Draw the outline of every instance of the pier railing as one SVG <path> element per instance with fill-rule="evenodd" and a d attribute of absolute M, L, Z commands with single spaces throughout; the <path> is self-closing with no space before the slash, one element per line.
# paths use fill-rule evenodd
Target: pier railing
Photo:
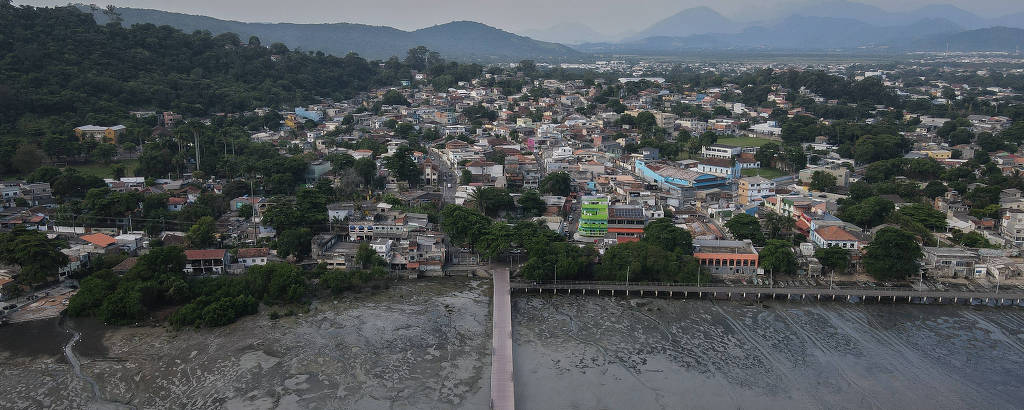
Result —
<path fill-rule="evenodd" d="M 699 297 L 725 297 L 729 298 L 772 297 L 829 298 L 833 299 L 857 297 L 862 299 L 891 300 L 936 299 L 941 302 L 947 299 L 955 302 L 960 300 L 971 301 L 975 299 L 1005 301 L 1013 301 L 1018 305 L 1024 298 L 1024 291 L 1016 288 L 1006 289 L 997 292 L 993 290 L 974 291 L 952 290 L 918 290 L 908 287 L 835 286 L 830 287 L 751 285 L 731 285 L 718 283 L 706 284 L 692 284 L 653 282 L 553 281 L 520 281 L 510 283 L 511 291 L 540 292 L 549 291 L 575 293 L 575 291 L 617 294 L 623 292 L 630 295 L 671 296 L 678 294 L 684 296 L 695 294 Z"/>

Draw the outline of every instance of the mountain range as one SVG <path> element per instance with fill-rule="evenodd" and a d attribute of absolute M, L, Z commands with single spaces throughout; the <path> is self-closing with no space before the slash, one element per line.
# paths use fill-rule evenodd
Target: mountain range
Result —
<path fill-rule="evenodd" d="M 944 49 L 948 42 L 955 51 L 1012 51 L 1023 43 L 1015 42 L 1024 32 L 1024 14 L 1020 13 L 991 19 L 984 18 L 951 5 L 931 5 L 904 12 L 889 12 L 874 6 L 842 0 L 823 3 L 810 3 L 779 11 L 782 16 L 754 22 L 734 21 L 707 7 L 687 9 L 666 18 L 619 42 L 594 42 L 577 45 L 578 50 L 593 53 L 631 53 L 652 54 L 699 50 L 829 50 L 862 49 L 905 51 L 927 51 Z"/>
<path fill-rule="evenodd" d="M 439 53 L 446 58 L 467 61 L 501 61 L 528 58 L 546 60 L 579 60 L 585 54 L 560 44 L 534 40 L 473 21 L 456 21 L 412 31 L 406 31 L 390 27 L 348 23 L 313 24 L 273 23 L 254 23 L 223 20 L 209 17 L 147 9 L 116 8 L 122 24 L 128 26 L 141 23 L 172 26 L 187 32 L 206 30 L 214 34 L 230 32 L 238 34 L 244 43 L 251 36 L 259 37 L 262 43 L 280 42 L 291 48 L 323 51 L 337 56 L 354 52 L 368 59 L 386 59 L 392 56 L 404 57 L 409 49 L 422 45 Z M 91 12 L 98 23 L 105 24 L 111 21 L 111 16 L 100 10 L 91 11 L 88 6 L 78 6 L 84 11 Z"/>
<path fill-rule="evenodd" d="M 206 30 L 216 34 L 234 31 L 245 41 L 250 36 L 257 36 L 266 44 L 279 41 L 290 47 L 342 55 L 353 52 L 370 59 L 384 59 L 394 56 L 403 57 L 408 49 L 423 45 L 450 59 L 487 62 L 532 59 L 547 61 L 581 61 L 593 54 L 627 54 L 670 55 L 697 50 L 719 51 L 770 50 L 811 51 L 831 51 L 856 50 L 873 52 L 938 51 L 948 49 L 954 51 L 1013 51 L 1024 46 L 1024 12 L 995 18 L 985 18 L 951 5 L 929 5 L 910 11 L 890 12 L 877 7 L 845 0 L 836 0 L 823 3 L 811 2 L 776 9 L 759 21 L 740 21 L 731 19 L 708 7 L 689 8 L 667 17 L 638 32 L 602 33 L 582 23 L 568 22 L 544 29 L 525 32 L 529 37 L 512 33 L 473 21 L 457 21 L 412 31 L 353 23 L 313 24 L 274 23 L 250 23 L 148 9 L 116 8 L 123 25 L 149 23 L 172 26 L 187 31 Z M 97 23 L 105 24 L 112 18 L 101 10 L 91 9 Z M 90 6 L 78 6 L 88 13 Z"/>

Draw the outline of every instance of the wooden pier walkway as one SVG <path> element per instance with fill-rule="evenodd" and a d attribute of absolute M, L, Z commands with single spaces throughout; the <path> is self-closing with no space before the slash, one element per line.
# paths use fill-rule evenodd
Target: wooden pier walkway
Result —
<path fill-rule="evenodd" d="M 567 281 L 551 282 L 528 282 L 518 281 L 510 284 L 511 290 L 526 293 L 550 293 L 627 295 L 636 296 L 732 299 L 756 299 L 771 298 L 833 300 L 850 300 L 855 297 L 863 301 L 892 302 L 947 303 L 972 303 L 976 302 L 1019 305 L 1024 301 L 1024 292 L 1014 289 L 998 292 L 950 291 L 920 291 L 909 288 L 834 287 L 830 288 L 796 287 L 790 288 L 759 286 L 731 286 L 716 284 L 705 286 L 665 283 L 582 282 Z"/>
<path fill-rule="evenodd" d="M 491 385 L 491 408 L 497 410 L 514 410 L 513 352 L 512 342 L 511 302 L 509 271 L 507 268 L 493 271 L 492 346 Z"/>

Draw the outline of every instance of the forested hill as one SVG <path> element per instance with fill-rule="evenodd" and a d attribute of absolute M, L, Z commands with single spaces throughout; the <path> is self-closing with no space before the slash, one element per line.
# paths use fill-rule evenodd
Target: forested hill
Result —
<path fill-rule="evenodd" d="M 39 145 L 48 136 L 69 136 L 75 126 L 87 124 L 116 125 L 132 110 L 172 110 L 192 117 L 221 112 L 236 112 L 262 106 L 279 107 L 312 102 L 314 97 L 346 98 L 376 86 L 398 84 L 398 80 L 409 78 L 409 67 L 395 59 L 382 66 L 356 56 L 335 57 L 319 53 L 290 51 L 282 44 L 258 46 L 231 33 L 213 36 L 206 32 L 185 33 L 167 26 L 139 25 L 126 29 L 117 24 L 97 25 L 92 16 L 73 7 L 41 8 L 12 6 L 8 0 L 0 0 L 0 175 L 8 173 L 15 147 L 25 141 Z M 432 75 L 457 81 L 465 80 L 480 72 L 481 66 L 450 63 L 429 68 Z"/>
<path fill-rule="evenodd" d="M 267 41 L 281 42 L 291 47 L 343 55 L 353 52 L 368 58 L 385 59 L 395 55 L 402 56 L 408 49 L 422 45 L 439 52 L 443 57 L 465 61 L 481 61 L 488 62 L 527 59 L 554 60 L 578 60 L 586 55 L 561 44 L 539 41 L 475 22 L 457 21 L 412 31 L 400 30 L 392 27 L 347 23 L 316 24 L 268 23 L 253 23 L 223 20 L 209 17 L 147 9 L 116 8 L 115 11 L 125 26 L 142 23 L 169 25 L 186 31 L 205 30 L 214 33 L 234 32 L 245 38 L 253 34 Z M 94 10 L 89 6 L 78 6 L 84 10 L 92 12 L 100 24 L 112 21 L 113 15 L 106 10 Z"/>

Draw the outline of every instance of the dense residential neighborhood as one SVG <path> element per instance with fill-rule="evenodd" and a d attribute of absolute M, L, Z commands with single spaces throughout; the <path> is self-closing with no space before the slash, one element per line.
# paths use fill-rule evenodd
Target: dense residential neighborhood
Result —
<path fill-rule="evenodd" d="M 389 0 L 366 4 L 173 4 L 174 11 L 76 4 L 49 7 L 0 0 L 0 366 L 4 408 L 631 408 L 1015 408 L 1022 402 L 1024 271 L 1024 6 L 955 0 L 943 5 L 735 0 L 682 10 L 646 3 L 402 4 Z M 250 23 L 256 15 L 282 22 Z"/>
<path fill-rule="evenodd" d="M 776 273 L 814 284 L 826 274 L 845 281 L 912 280 L 914 286 L 933 287 L 946 280 L 979 287 L 1021 281 L 1024 208 L 1017 144 L 1024 136 L 1009 116 L 975 114 L 953 119 L 932 114 L 956 110 L 954 101 L 968 99 L 994 107 L 1020 97 L 1011 90 L 906 76 L 918 68 L 862 72 L 853 67 L 789 67 L 777 71 L 754 66 L 691 66 L 689 70 L 728 76 L 742 82 L 697 86 L 691 82 L 704 74 L 670 76 L 679 68 L 641 63 L 632 72 L 669 74 L 668 78 L 544 78 L 532 62 L 489 67 L 481 76 L 439 89 L 428 75 L 410 69 L 407 87 L 376 89 L 352 99 L 277 110 L 269 108 L 211 118 L 185 118 L 174 113 L 134 112 L 129 115 L 153 126 L 139 131 L 119 124 L 75 127 L 73 138 L 117 146 L 118 155 L 140 157 L 138 176 L 90 177 L 69 185 L 68 172 L 43 166 L 26 179 L 4 181 L 0 227 L 9 231 L 32 230 L 63 241 L 68 265 L 34 283 L 65 279 L 76 272 L 133 260 L 157 245 L 183 245 L 187 276 L 236 275 L 274 261 L 336 269 L 361 268 L 359 248 L 368 245 L 391 275 L 418 277 L 466 272 L 463 265 L 502 260 L 522 243 L 486 251 L 465 232 L 456 232 L 443 221 L 446 206 L 463 206 L 500 221 L 533 221 L 578 247 L 592 247 L 597 263 L 609 248 L 642 240 L 649 224 L 663 218 L 689 234 L 698 268 L 712 280 L 757 284 L 773 282 Z M 886 276 L 865 263 L 879 234 L 889 228 L 912 233 L 918 256 L 886 262 L 908 264 L 907 276 Z M 249 147 L 274 150 L 279 156 L 268 165 L 202 166 L 202 156 L 222 149 L 217 161 L 234 161 L 236 141 L 219 143 L 208 134 L 248 123 Z M 801 85 L 805 76 L 872 90 L 879 105 L 851 104 Z M 191 136 L 202 150 L 183 148 L 184 165 L 152 163 L 162 141 Z M 784 240 L 787 259 L 764 258 L 766 242 Z M 539 280 L 555 274 L 557 266 L 526 265 L 523 272 Z M 579 266 L 561 276 L 586 278 L 591 268 Z M 125 135 L 140 135 L 141 144 L 118 142 Z M 8 280 L 18 278 L 17 269 L 5 270 Z M 241 176 L 211 177 L 209 170 Z"/>

